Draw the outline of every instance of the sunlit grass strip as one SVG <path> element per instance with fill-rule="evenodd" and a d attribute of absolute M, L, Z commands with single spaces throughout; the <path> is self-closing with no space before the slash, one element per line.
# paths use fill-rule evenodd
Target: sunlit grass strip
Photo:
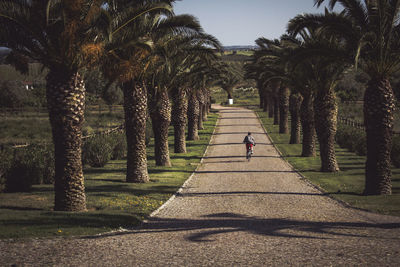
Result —
<path fill-rule="evenodd" d="M 79 213 L 59 212 L 52 212 L 54 197 L 53 186 L 49 185 L 34 186 L 33 192 L 27 193 L 0 194 L 0 238 L 48 237 L 53 236 L 90 235 L 102 233 L 122 228 L 131 228 L 136 226 L 172 196 L 192 173 L 199 163 L 212 135 L 218 117 L 217 113 L 210 113 L 208 121 L 204 122 L 205 130 L 200 130 L 199 134 L 201 139 L 197 141 L 188 141 L 187 146 L 188 153 L 184 154 L 171 153 L 171 161 L 173 166 L 169 168 L 155 166 L 154 153 L 154 144 L 152 140 L 148 148 L 150 183 L 144 184 L 129 184 L 125 182 L 126 160 L 120 160 L 112 161 L 103 168 L 85 168 L 85 180 L 88 212 Z M 169 141 L 170 151 L 173 151 L 173 130 L 171 127 Z"/>
<path fill-rule="evenodd" d="M 368 210 L 384 214 L 400 216 L 400 169 L 396 168 L 391 169 L 393 173 L 392 184 L 393 194 L 388 196 L 363 196 L 365 173 L 365 157 L 357 155 L 336 145 L 336 152 L 337 158 L 341 171 L 337 173 L 330 173 L 320 172 L 320 160 L 319 156 L 311 158 L 300 157 L 301 153 L 301 145 L 293 145 L 289 144 L 290 134 L 279 134 L 279 125 L 273 125 L 273 119 L 268 117 L 266 112 L 262 112 L 258 109 L 258 114 L 270 137 L 276 146 L 281 152 L 287 161 L 307 179 L 324 190 L 332 197 L 343 201 L 354 207 Z"/>

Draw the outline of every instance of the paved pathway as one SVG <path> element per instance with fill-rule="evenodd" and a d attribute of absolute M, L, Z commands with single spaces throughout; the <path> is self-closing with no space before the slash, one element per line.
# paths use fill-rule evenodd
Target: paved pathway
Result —
<path fill-rule="evenodd" d="M 278 154 L 267 137 L 254 113 L 246 109 L 217 107 L 221 112 L 219 124 L 202 165 L 178 196 L 156 214 L 141 229 L 88 238 L 33 240 L 22 243 L 0 243 L 0 257 L 6 265 L 12 263 L 40 266 L 56 265 L 61 266 L 265 266 L 280 266 L 284 265 L 299 266 L 400 266 L 400 218 L 378 215 L 346 208 L 322 194 L 302 180 Z M 241 142 L 248 131 L 252 132 L 256 139 L 255 154 L 250 162 L 245 161 L 244 146 Z"/>

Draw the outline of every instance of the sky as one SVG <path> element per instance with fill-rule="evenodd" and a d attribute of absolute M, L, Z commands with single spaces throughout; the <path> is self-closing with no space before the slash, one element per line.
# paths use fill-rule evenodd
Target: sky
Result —
<path fill-rule="evenodd" d="M 206 32 L 216 37 L 224 46 L 237 45 L 255 45 L 255 40 L 260 37 L 265 37 L 269 39 L 273 39 L 278 38 L 285 33 L 287 24 L 290 19 L 301 13 L 324 13 L 324 5 L 317 9 L 314 5 L 314 0 L 180 0 L 175 3 L 174 10 L 176 14 L 190 14 L 195 16 L 200 22 Z"/>

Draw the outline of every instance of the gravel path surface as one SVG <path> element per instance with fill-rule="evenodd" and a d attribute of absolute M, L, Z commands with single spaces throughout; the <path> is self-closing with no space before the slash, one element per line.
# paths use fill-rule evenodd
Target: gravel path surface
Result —
<path fill-rule="evenodd" d="M 90 237 L 65 239 L 37 239 L 21 241 L 0 241 L 0 265 L 7 266 L 14 264 L 25 266 L 232 266 L 355 266 L 400 266 L 400 218 L 380 215 L 347 208 L 327 197 L 309 185 L 280 157 L 262 128 L 258 119 L 252 111 L 240 108 L 215 106 L 221 113 L 217 129 L 202 164 L 177 196 L 160 210 L 139 229 Z M 257 142 L 252 160 L 248 163 L 245 159 L 245 150 L 242 140 L 248 131 L 252 132 Z"/>

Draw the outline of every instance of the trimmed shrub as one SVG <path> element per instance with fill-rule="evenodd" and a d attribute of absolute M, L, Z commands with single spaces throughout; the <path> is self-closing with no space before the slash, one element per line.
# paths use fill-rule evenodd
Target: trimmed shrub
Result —
<path fill-rule="evenodd" d="M 366 135 L 364 131 L 363 130 L 352 127 L 351 126 L 339 125 L 337 130 L 336 137 L 336 141 L 339 146 L 349 149 L 349 151 L 357 153 L 359 155 L 366 155 Z"/>
<path fill-rule="evenodd" d="M 352 145 L 352 139 L 353 133 L 352 128 L 347 126 L 341 125 L 339 125 L 337 129 L 336 137 L 336 141 L 341 147 L 349 149 L 351 151 L 355 151 L 351 149 Z"/>
<path fill-rule="evenodd" d="M 391 155 L 392 162 L 395 167 L 400 168 L 400 136 L 398 135 L 396 136 L 394 136 L 393 139 Z"/>
<path fill-rule="evenodd" d="M 14 151 L 14 156 L 6 174 L 5 192 L 29 192 L 33 184 L 44 184 L 42 183 L 50 184 L 54 182 L 54 175 L 55 171 L 54 162 L 54 153 L 50 146 L 44 145 L 31 145 L 25 148 Z"/>
<path fill-rule="evenodd" d="M 30 192 L 34 182 L 38 183 L 37 179 L 39 175 L 39 168 L 34 164 L 35 160 L 31 157 L 31 153 L 28 148 L 21 149 L 15 150 L 14 157 L 11 164 L 9 169 L 6 175 L 6 192 Z"/>
<path fill-rule="evenodd" d="M 55 159 L 54 150 L 52 145 L 48 145 L 43 147 L 42 154 L 43 161 L 42 162 L 42 175 L 43 177 L 42 182 L 45 184 L 52 184 L 54 183 L 55 171 Z"/>
<path fill-rule="evenodd" d="M 346 148 L 353 152 L 356 152 L 357 155 L 364 156 L 367 154 L 367 145 L 366 134 L 364 130 L 354 128 L 350 126 L 339 125 L 336 136 L 336 141 L 339 146 Z M 393 137 L 391 156 L 392 163 L 396 168 L 400 168 L 400 136 L 398 135 Z"/>
<path fill-rule="evenodd" d="M 366 156 L 367 152 L 367 144 L 366 135 L 365 131 L 357 129 L 358 135 L 358 139 L 356 140 L 355 147 L 355 151 L 358 155 L 362 156 Z"/>
<path fill-rule="evenodd" d="M 116 160 L 125 158 L 127 153 L 127 148 L 126 137 L 125 132 L 121 132 L 119 133 L 115 133 L 109 136 L 112 141 L 112 146 L 113 148 L 112 155 L 111 159 Z"/>
<path fill-rule="evenodd" d="M 2 150 L 0 152 L 0 193 L 5 191 L 6 183 L 6 175 L 9 169 L 11 164 L 11 160 L 10 151 Z"/>
<path fill-rule="evenodd" d="M 83 164 L 88 164 L 93 167 L 104 167 L 107 162 L 112 158 L 113 148 L 111 144 L 110 138 L 106 136 L 99 135 L 88 139 L 84 144 L 82 150 L 82 158 Z"/>

